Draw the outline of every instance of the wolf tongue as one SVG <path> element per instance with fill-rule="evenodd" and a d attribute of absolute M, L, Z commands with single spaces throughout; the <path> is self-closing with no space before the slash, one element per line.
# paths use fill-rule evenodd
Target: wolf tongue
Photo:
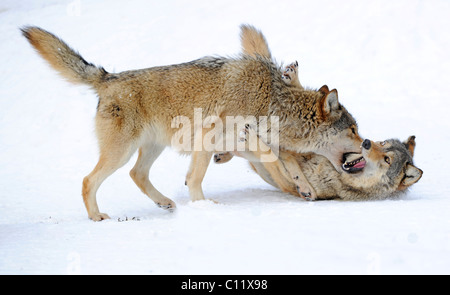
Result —
<path fill-rule="evenodd" d="M 361 169 L 365 167 L 366 162 L 363 160 L 359 162 L 352 167 L 354 168 Z"/>

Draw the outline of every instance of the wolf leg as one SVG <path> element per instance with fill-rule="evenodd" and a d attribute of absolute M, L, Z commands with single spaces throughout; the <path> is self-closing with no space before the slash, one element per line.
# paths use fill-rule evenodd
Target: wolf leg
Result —
<path fill-rule="evenodd" d="M 96 199 L 96 193 L 103 181 L 126 163 L 134 152 L 135 150 L 128 146 L 118 145 L 113 148 L 109 148 L 106 150 L 101 151 L 100 159 L 92 172 L 84 178 L 82 189 L 83 200 L 87 210 L 89 218 L 95 221 L 99 221 L 110 218 L 107 214 L 98 212 L 99 210 Z"/>
<path fill-rule="evenodd" d="M 315 191 L 306 178 L 303 173 L 299 165 L 294 156 L 287 153 L 281 153 L 280 156 L 281 163 L 284 169 L 280 169 L 286 177 L 288 177 L 293 180 L 294 184 L 295 184 L 298 192 L 302 198 L 309 201 L 318 199 Z"/>
<path fill-rule="evenodd" d="M 206 173 L 210 161 L 213 154 L 212 152 L 202 151 L 195 151 L 192 153 L 190 169 L 186 178 L 186 185 L 189 187 L 190 197 L 192 201 L 204 200 L 205 198 L 202 189 L 201 184 Z"/>
<path fill-rule="evenodd" d="M 133 180 L 140 189 L 145 194 L 152 200 L 161 208 L 169 210 L 174 210 L 176 207 L 175 203 L 170 199 L 161 194 L 152 184 L 149 179 L 149 171 L 154 162 L 164 149 L 164 146 L 158 145 L 153 143 L 149 143 L 141 146 L 139 150 L 139 155 L 137 161 L 135 165 L 130 172 L 130 175 Z"/>
<path fill-rule="evenodd" d="M 294 184 L 297 189 L 299 195 L 306 200 L 316 200 L 316 193 L 305 177 L 295 157 L 285 152 L 281 152 L 279 156 L 276 160 L 271 162 L 265 161 L 261 161 L 264 167 L 269 173 L 271 176 L 272 180 L 276 182 L 278 187 L 284 191 L 291 192 L 290 185 L 286 185 L 286 180 Z M 267 156 L 267 152 L 263 152 L 263 150 L 273 153 L 269 146 L 268 146 L 260 139 L 252 128 L 246 128 L 243 131 L 244 136 L 243 140 L 248 141 L 253 141 L 257 140 L 258 144 L 258 149 L 254 151 L 250 151 L 253 153 L 253 157 L 247 155 L 247 159 L 256 158 L 262 159 L 263 155 Z"/>
<path fill-rule="evenodd" d="M 220 153 L 214 154 L 214 162 L 218 164 L 221 164 L 226 163 L 231 160 L 234 156 L 232 152 L 222 152 L 224 153 Z"/>
<path fill-rule="evenodd" d="M 299 80 L 298 73 L 298 61 L 294 62 L 285 67 L 285 71 L 283 73 L 282 78 L 286 84 L 295 86 L 299 88 L 303 89 L 303 87 L 300 82 Z"/>

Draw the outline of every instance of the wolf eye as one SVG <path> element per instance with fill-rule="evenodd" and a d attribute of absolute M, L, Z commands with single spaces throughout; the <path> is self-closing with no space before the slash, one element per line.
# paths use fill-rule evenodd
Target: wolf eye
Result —
<path fill-rule="evenodd" d="M 390 165 L 391 163 L 391 159 L 387 156 L 386 155 L 384 159 L 386 163 Z"/>
<path fill-rule="evenodd" d="M 386 144 L 386 141 L 384 141 L 380 143 L 382 147 L 383 146 Z"/>
<path fill-rule="evenodd" d="M 354 135 L 356 135 L 356 131 L 354 127 L 352 127 L 351 130 Z"/>

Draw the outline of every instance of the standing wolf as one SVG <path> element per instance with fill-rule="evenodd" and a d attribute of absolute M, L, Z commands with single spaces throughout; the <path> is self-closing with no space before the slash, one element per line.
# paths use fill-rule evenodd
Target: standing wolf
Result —
<path fill-rule="evenodd" d="M 314 152 L 328 158 L 336 168 L 342 164 L 343 154 L 360 150 L 361 139 L 356 132 L 355 121 L 339 102 L 336 89 L 327 93 L 289 87 L 282 81 L 280 69 L 269 58 L 245 55 L 238 58 L 206 57 L 188 63 L 115 73 L 111 73 L 88 62 L 55 35 L 36 27 L 24 27 L 21 32 L 42 57 L 69 82 L 88 85 L 95 90 L 99 98 L 96 117 L 96 130 L 100 151 L 100 158 L 94 170 L 83 179 L 82 196 L 90 219 L 97 221 L 109 218 L 108 214 L 100 213 L 96 199 L 96 192 L 103 181 L 128 161 L 135 151 L 139 149 L 138 159 L 130 174 L 139 188 L 160 207 L 171 210 L 175 208 L 175 203 L 160 193 L 149 180 L 149 169 L 165 147 L 171 145 L 171 140 L 177 130 L 171 127 L 174 119 L 181 116 L 194 120 L 194 109 L 202 109 L 204 117 L 214 116 L 223 120 L 227 116 L 279 116 L 279 144 L 283 149 L 298 152 Z M 186 183 L 187 183 L 192 201 L 204 199 L 201 184 L 214 151 L 192 151 L 191 163 Z M 302 175 L 295 180 L 303 193 L 314 198 L 315 193 Z"/>

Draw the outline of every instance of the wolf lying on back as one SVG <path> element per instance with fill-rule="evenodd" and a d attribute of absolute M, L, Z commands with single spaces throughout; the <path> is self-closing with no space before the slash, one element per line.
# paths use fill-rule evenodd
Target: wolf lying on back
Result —
<path fill-rule="evenodd" d="M 300 165 L 305 176 L 309 182 L 314 188 L 318 199 L 366 200 L 381 199 L 396 196 L 404 192 L 421 178 L 423 172 L 413 164 L 414 149 L 416 145 L 414 136 L 410 136 L 405 143 L 393 138 L 382 142 L 373 142 L 366 140 L 362 143 L 362 154 L 347 154 L 342 169 L 336 170 L 325 157 L 315 154 L 293 154 L 296 164 Z M 273 163 L 262 163 L 258 161 L 262 151 L 252 152 L 239 152 L 238 155 L 248 159 L 252 168 L 268 183 L 284 191 L 297 196 L 301 196 L 287 169 L 293 164 L 288 161 L 281 161 Z M 258 140 L 256 135 L 251 129 L 247 129 L 245 140 Z M 228 155 L 215 156 L 216 163 L 224 163 L 232 158 Z M 264 143 L 259 141 L 260 146 L 264 148 Z"/>
<path fill-rule="evenodd" d="M 346 154 L 344 159 L 343 170 L 337 170 L 332 167 L 327 159 L 319 155 L 314 154 L 296 155 L 296 159 L 308 180 L 312 184 L 316 191 L 318 199 L 330 199 L 339 198 L 345 200 L 357 200 L 382 199 L 398 195 L 422 178 L 423 172 L 412 163 L 416 144 L 414 136 L 410 136 L 404 143 L 396 138 L 374 143 L 366 139 L 362 145 L 362 154 Z M 297 195 L 298 191 L 289 178 L 284 180 L 288 181 L 276 184 L 273 180 L 278 178 L 271 175 L 264 165 L 257 163 L 251 163 L 252 168 L 267 182 L 286 192 Z M 298 61 L 287 66 L 283 74 L 284 81 L 288 84 L 302 88 L 298 75 Z"/>
<path fill-rule="evenodd" d="M 207 57 L 186 63 L 118 73 L 111 73 L 88 62 L 55 35 L 36 27 L 27 27 L 22 29 L 23 34 L 42 57 L 56 70 L 70 82 L 89 85 L 97 92 L 99 99 L 96 117 L 96 129 L 100 152 L 100 158 L 94 170 L 83 180 L 82 193 L 88 216 L 95 221 L 106 219 L 108 215 L 100 212 L 96 200 L 96 192 L 104 180 L 129 161 L 130 157 L 139 149 L 139 157 L 130 174 L 139 188 L 160 207 L 171 210 L 175 208 L 175 203 L 160 193 L 148 179 L 150 168 L 166 146 L 170 146 L 178 130 L 171 127 L 175 119 L 182 116 L 194 123 L 194 109 L 203 109 L 202 117 L 216 117 L 223 121 L 228 116 L 252 116 L 256 118 L 275 116 L 279 118 L 279 144 L 282 149 L 298 152 L 315 152 L 328 158 L 335 167 L 342 165 L 342 154 L 358 151 L 362 140 L 356 132 L 354 120 L 339 102 L 336 89 L 327 93 L 290 87 L 283 82 L 279 67 L 269 58 L 262 56 L 256 57 L 247 55 L 237 58 Z M 214 151 L 189 149 L 188 153 L 192 153 L 190 167 L 186 180 L 192 201 L 204 199 L 201 184 Z M 297 170 L 296 182 L 303 194 L 315 197 L 301 170 Z M 194 129 L 188 133 L 194 139 Z"/>

